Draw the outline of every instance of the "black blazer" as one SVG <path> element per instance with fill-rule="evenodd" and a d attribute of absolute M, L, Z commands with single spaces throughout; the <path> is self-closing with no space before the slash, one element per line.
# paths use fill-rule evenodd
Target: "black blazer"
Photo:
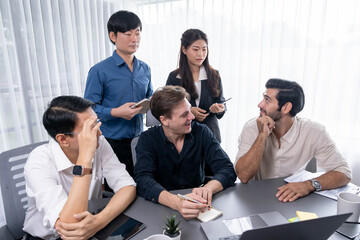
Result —
<path fill-rule="evenodd" d="M 215 98 L 215 97 L 211 96 L 211 93 L 207 85 L 207 81 L 201 81 L 201 93 L 200 97 L 199 106 L 198 107 L 207 111 L 209 111 L 209 108 L 212 104 L 222 102 L 225 100 L 223 96 L 223 91 L 222 86 L 221 79 L 219 79 L 219 83 L 220 91 L 219 96 Z M 198 122 L 207 125 L 214 134 L 218 141 L 221 142 L 221 136 L 219 127 L 218 120 L 222 118 L 225 112 L 225 110 L 223 113 L 217 114 L 211 113 L 205 118 L 203 122 Z M 174 71 L 169 74 L 166 84 L 167 85 L 181 86 L 181 79 L 176 77 L 177 74 Z M 191 97 L 191 98 L 190 102 L 191 106 L 196 107 L 195 99 Z"/>

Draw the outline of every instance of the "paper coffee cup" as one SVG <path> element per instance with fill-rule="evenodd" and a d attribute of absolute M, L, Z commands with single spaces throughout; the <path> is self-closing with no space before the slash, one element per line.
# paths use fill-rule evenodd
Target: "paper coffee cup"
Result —
<path fill-rule="evenodd" d="M 349 222 L 357 222 L 359 221 L 360 209 L 360 196 L 357 195 L 353 193 L 345 192 L 341 192 L 343 193 L 339 193 L 337 201 L 337 213 L 339 214 L 346 213 L 350 213 L 351 211 L 352 215 L 346 220 Z"/>
<path fill-rule="evenodd" d="M 147 238 L 143 240 L 171 240 L 171 238 L 165 235 L 161 234 L 156 234 L 151 236 L 150 236 Z"/>

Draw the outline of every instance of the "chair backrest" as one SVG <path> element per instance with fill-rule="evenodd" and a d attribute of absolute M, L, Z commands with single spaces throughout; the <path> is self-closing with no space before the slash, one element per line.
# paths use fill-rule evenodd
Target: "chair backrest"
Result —
<path fill-rule="evenodd" d="M 313 173 L 317 172 L 317 165 L 316 158 L 313 157 L 308 163 L 305 169 L 306 170 Z"/>
<path fill-rule="evenodd" d="M 28 205 L 24 175 L 24 166 L 29 154 L 34 148 L 47 142 L 46 140 L 45 142 L 41 142 L 6 151 L 0 154 L 0 183 L 2 196 L 3 200 L 6 223 L 8 228 L 15 239 L 21 238 L 24 234 L 22 230 L 25 217 L 25 212 Z"/>
<path fill-rule="evenodd" d="M 152 114 L 150 109 L 149 109 L 146 114 L 146 124 L 144 124 L 148 127 L 151 127 L 156 126 L 161 124 Z M 133 138 L 131 142 L 131 150 L 132 154 L 133 164 L 135 166 L 137 160 L 136 157 L 136 152 L 135 150 L 139 137 L 138 135 L 137 137 Z"/>
<path fill-rule="evenodd" d="M 136 153 L 135 149 L 138 142 L 139 136 L 138 136 L 134 138 L 133 138 L 131 142 L 131 150 L 132 154 L 133 164 L 135 166 L 137 160 L 136 157 Z"/>
<path fill-rule="evenodd" d="M 161 124 L 152 114 L 150 109 L 149 109 L 146 114 L 146 121 L 145 125 L 148 127 L 156 126 Z"/>

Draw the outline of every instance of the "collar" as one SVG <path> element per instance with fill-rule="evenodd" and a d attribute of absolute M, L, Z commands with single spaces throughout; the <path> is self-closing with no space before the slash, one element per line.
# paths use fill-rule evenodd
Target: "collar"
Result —
<path fill-rule="evenodd" d="M 207 76 L 206 71 L 203 65 L 201 65 L 199 75 L 199 80 L 198 78 L 199 81 L 203 80 L 207 80 Z"/>
<path fill-rule="evenodd" d="M 199 74 L 199 78 L 198 81 L 205 80 L 207 80 L 207 76 L 206 71 L 203 65 L 201 65 Z M 179 73 L 178 75 L 177 73 L 176 78 L 181 79 L 181 77 Z"/>
<path fill-rule="evenodd" d="M 287 132 L 282 138 L 283 139 L 287 142 L 289 142 L 289 143 L 294 141 L 296 136 L 297 136 L 298 128 L 299 130 L 297 117 L 294 117 L 294 119 L 293 123 L 291 127 Z"/>
<path fill-rule="evenodd" d="M 49 142 L 50 148 L 54 157 L 56 166 L 59 172 L 65 170 L 69 168 L 72 168 L 75 164 L 72 163 L 67 157 L 61 148 L 58 142 L 52 138 L 51 138 Z M 102 136 L 101 135 L 99 139 L 99 143 L 101 146 L 101 141 L 102 143 L 104 137 Z M 91 162 L 93 163 L 94 161 L 94 157 L 93 157 Z"/>
<path fill-rule="evenodd" d="M 160 131 L 160 133 L 161 141 L 166 144 L 169 143 L 171 143 L 167 138 L 164 132 L 162 125 L 156 127 L 159 127 Z M 184 142 L 189 140 L 193 141 L 194 139 L 194 135 L 193 137 L 192 131 L 188 134 L 186 134 L 184 141 Z M 191 126 L 193 130 L 193 127 L 195 123 L 195 121 L 192 121 Z"/>
<path fill-rule="evenodd" d="M 55 160 L 55 162 L 57 169 L 59 172 L 72 167 L 74 164 L 68 159 L 57 141 L 51 138 L 49 142 L 50 147 Z"/>
<path fill-rule="evenodd" d="M 116 50 L 114 50 L 112 57 L 114 59 L 115 63 L 118 66 L 122 66 L 120 65 L 126 64 L 122 57 L 121 56 L 117 54 Z M 138 61 L 136 57 L 134 55 L 134 65 L 135 67 L 138 63 Z"/>

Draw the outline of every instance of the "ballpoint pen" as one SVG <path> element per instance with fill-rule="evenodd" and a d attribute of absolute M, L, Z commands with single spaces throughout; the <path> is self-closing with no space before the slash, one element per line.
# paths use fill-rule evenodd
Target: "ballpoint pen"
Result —
<path fill-rule="evenodd" d="M 195 203 L 200 204 L 205 204 L 203 203 L 202 203 L 196 200 L 181 194 L 177 194 L 177 198 L 178 197 L 181 199 Z M 208 208 L 214 208 L 210 205 L 208 205 Z"/>
<path fill-rule="evenodd" d="M 219 102 L 219 104 L 222 104 L 232 99 L 231 97 L 223 101 Z"/>

